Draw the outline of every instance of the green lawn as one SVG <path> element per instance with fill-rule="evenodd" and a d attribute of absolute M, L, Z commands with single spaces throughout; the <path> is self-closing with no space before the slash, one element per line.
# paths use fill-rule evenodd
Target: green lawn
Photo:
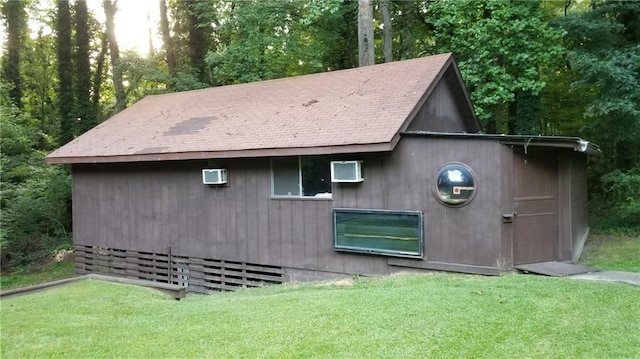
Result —
<path fill-rule="evenodd" d="M 445 358 L 626 358 L 637 357 L 640 349 L 640 289 L 629 285 L 581 281 L 526 275 L 491 277 L 472 275 L 437 274 L 431 275 L 357 279 L 350 285 L 287 285 L 212 295 L 193 295 L 179 301 L 147 288 L 87 280 L 47 291 L 0 301 L 2 332 L 0 341 L 2 358 L 48 357 L 71 358 L 227 358 L 231 357 L 308 358 L 424 358 L 428 357 Z"/>
<path fill-rule="evenodd" d="M 585 245 L 582 257 L 579 261 L 585 265 L 604 270 L 640 272 L 640 236 L 628 236 L 597 234 L 592 234 Z"/>
<path fill-rule="evenodd" d="M 44 268 L 40 268 L 36 270 L 15 272 L 9 275 L 4 275 L 0 277 L 0 289 L 6 290 L 43 283 L 71 277 L 75 276 L 75 268 L 73 262 L 65 262 L 61 263 L 52 263 Z"/>

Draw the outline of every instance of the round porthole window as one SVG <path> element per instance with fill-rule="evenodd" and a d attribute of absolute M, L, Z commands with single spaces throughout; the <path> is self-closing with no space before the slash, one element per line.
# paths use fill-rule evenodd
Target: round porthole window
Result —
<path fill-rule="evenodd" d="M 463 163 L 453 162 L 445 165 L 438 171 L 436 179 L 436 185 L 434 189 L 434 194 L 439 201 L 446 205 L 459 207 L 470 203 L 474 198 L 476 191 L 476 178 L 472 169 Z"/>

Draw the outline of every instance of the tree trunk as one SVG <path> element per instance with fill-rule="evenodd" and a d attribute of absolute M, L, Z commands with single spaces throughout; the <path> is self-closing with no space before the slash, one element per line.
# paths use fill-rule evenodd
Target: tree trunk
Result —
<path fill-rule="evenodd" d="M 2 16 L 6 25 L 7 37 L 6 48 L 2 64 L 2 78 L 10 84 L 9 95 L 13 102 L 18 108 L 22 108 L 22 96 L 23 88 L 22 79 L 20 75 L 21 63 L 21 54 L 25 33 L 27 26 L 27 15 L 25 9 L 26 2 L 21 1 L 5 1 L 2 5 Z"/>
<path fill-rule="evenodd" d="M 147 12 L 148 36 L 149 44 L 148 42 L 149 49 L 148 54 L 148 58 L 152 58 L 155 54 L 153 42 L 153 34 L 151 18 L 149 9 Z"/>
<path fill-rule="evenodd" d="M 385 62 L 393 62 L 393 56 L 392 41 L 393 37 L 392 28 L 392 20 L 391 15 L 389 9 L 389 5 L 387 0 L 381 0 L 380 5 L 382 14 L 383 22 L 383 51 Z"/>
<path fill-rule="evenodd" d="M 176 68 L 176 64 L 175 51 L 170 33 L 169 23 L 167 13 L 167 9 L 166 0 L 159 0 L 160 8 L 160 27 L 162 35 L 166 57 L 166 61 L 169 71 L 170 77 L 175 77 L 177 73 Z"/>
<path fill-rule="evenodd" d="M 71 24 L 71 15 L 68 1 L 64 0 L 57 0 L 57 13 L 56 30 L 59 86 L 58 101 L 60 120 L 60 134 L 59 136 L 60 144 L 65 144 L 74 138 L 74 125 L 75 121 L 74 114 L 73 74 L 72 51 Z"/>
<path fill-rule="evenodd" d="M 90 31 L 88 23 L 88 16 L 87 5 L 85 1 L 75 1 L 76 28 L 76 41 L 75 72 L 76 82 L 75 95 L 77 103 L 76 117 L 80 119 L 79 127 L 76 134 L 80 134 L 92 128 L 96 123 L 93 114 L 91 103 L 91 76 L 90 53 Z"/>
<path fill-rule="evenodd" d="M 197 79 L 203 83 L 209 83 L 210 81 L 207 75 L 206 62 L 205 64 L 204 58 L 207 54 L 209 43 L 209 35 L 206 30 L 211 29 L 210 25 L 200 23 L 198 15 L 203 8 L 202 6 L 199 6 L 199 0 L 193 0 L 188 3 L 187 12 L 187 22 L 189 31 L 188 36 L 189 52 L 190 64 L 192 69 L 196 70 Z"/>
<path fill-rule="evenodd" d="M 104 65 L 106 54 L 108 50 L 108 43 L 107 36 L 106 32 L 101 35 L 101 49 L 96 59 L 96 70 L 94 75 L 93 86 L 92 100 L 91 101 L 95 112 L 97 117 L 97 111 L 99 107 L 100 101 L 100 93 L 103 79 Z"/>
<path fill-rule="evenodd" d="M 115 113 L 119 112 L 126 107 L 126 98 L 122 78 L 122 70 L 120 66 L 119 50 L 116 37 L 114 20 L 117 9 L 117 0 L 104 0 L 103 5 L 105 12 L 106 20 L 105 22 L 111 62 L 112 70 L 112 78 L 114 83 L 116 102 Z"/>
<path fill-rule="evenodd" d="M 359 51 L 359 66 L 361 67 L 375 64 L 373 21 L 373 12 L 371 4 L 369 0 L 359 0 L 358 15 L 358 29 Z"/>

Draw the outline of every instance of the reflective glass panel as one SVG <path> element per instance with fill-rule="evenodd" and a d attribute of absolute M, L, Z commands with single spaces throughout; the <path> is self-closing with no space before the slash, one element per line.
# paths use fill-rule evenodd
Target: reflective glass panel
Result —
<path fill-rule="evenodd" d="M 475 195 L 476 187 L 475 176 L 471 168 L 461 163 L 451 163 L 446 165 L 438 171 L 437 177 L 435 194 L 439 201 L 449 205 L 458 206 L 466 204 L 472 200 Z"/>

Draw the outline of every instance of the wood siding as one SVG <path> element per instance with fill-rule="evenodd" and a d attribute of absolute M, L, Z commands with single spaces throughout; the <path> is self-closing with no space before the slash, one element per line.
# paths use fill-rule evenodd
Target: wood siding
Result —
<path fill-rule="evenodd" d="M 454 132 L 463 132 L 474 133 L 480 131 L 474 119 L 474 115 L 467 104 L 466 94 L 456 76 L 453 68 L 449 68 L 443 76 L 443 81 L 438 82 L 406 130 L 411 131 Z"/>
<path fill-rule="evenodd" d="M 522 187 L 519 194 L 515 196 L 513 185 L 517 178 L 540 182 L 535 168 L 525 173 L 514 168 L 514 150 L 494 140 L 478 138 L 439 138 L 419 136 L 403 136 L 393 152 L 370 154 L 347 154 L 332 156 L 333 160 L 363 160 L 364 183 L 333 184 L 333 199 L 276 199 L 270 197 L 270 162 L 268 158 L 183 161 L 158 163 L 75 165 L 73 171 L 74 244 L 81 246 L 89 246 L 208 259 L 295 269 L 309 277 L 309 273 L 384 274 L 397 270 L 389 266 L 448 268 L 485 273 L 512 269 L 517 236 L 513 223 L 503 223 L 502 214 L 520 210 L 513 197 L 530 197 L 526 192 L 532 187 Z M 424 259 L 403 259 L 374 255 L 338 252 L 333 249 L 332 208 L 346 208 L 423 211 Z M 586 231 L 586 187 L 583 156 L 569 153 L 558 162 L 562 178 L 557 185 L 560 193 L 558 216 L 560 223 L 558 230 L 562 235 L 561 258 L 572 251 L 576 242 Z M 433 193 L 437 171 L 448 162 L 461 162 L 471 167 L 476 175 L 476 197 L 468 205 L 456 208 L 446 206 L 437 201 Z M 220 186 L 202 185 L 202 168 L 227 168 L 229 184 Z M 540 184 L 539 193 L 549 190 L 547 182 Z M 554 177 L 547 171 L 542 177 L 548 179 Z"/>
<path fill-rule="evenodd" d="M 522 264 L 557 260 L 557 184 L 558 164 L 556 151 L 537 151 L 529 149 L 525 151 L 516 150 L 513 155 L 513 198 L 515 215 L 513 225 L 513 254 L 514 264 Z"/>
<path fill-rule="evenodd" d="M 270 199 L 270 166 L 267 158 L 222 161 L 210 166 L 206 161 L 194 161 L 175 163 L 153 163 L 121 165 L 87 165 L 74 167 L 74 242 L 78 244 L 156 253 L 166 253 L 170 251 L 176 255 L 346 273 L 386 273 L 385 258 L 368 256 L 351 256 L 333 251 L 332 235 L 332 200 L 320 199 Z M 223 167 L 229 170 L 228 185 L 219 186 L 202 185 L 201 168 Z"/>
<path fill-rule="evenodd" d="M 582 242 L 588 230 L 586 155 L 579 153 L 565 151 L 561 151 L 558 158 L 559 162 L 558 171 L 558 198 L 559 202 L 558 207 L 558 259 L 563 261 L 572 260 L 577 253 L 576 252 L 581 250 Z"/>
<path fill-rule="evenodd" d="M 497 142 L 432 139 L 406 137 L 402 140 L 394 152 L 381 154 L 342 155 L 335 159 L 363 159 L 365 182 L 357 184 L 334 184 L 333 199 L 270 199 L 270 167 L 268 158 L 208 161 L 104 165 L 79 165 L 74 167 L 74 240 L 76 244 L 141 251 L 189 256 L 340 273 L 388 273 L 387 257 L 360 254 L 342 253 L 333 250 L 332 208 L 419 210 L 425 213 L 425 259 L 437 261 L 475 265 L 496 266 L 501 249 L 499 211 L 500 198 L 499 183 L 488 179 L 500 172 L 500 146 Z M 478 178 L 478 194 L 472 203 L 462 208 L 452 208 L 441 205 L 432 194 L 436 171 L 450 160 L 464 162 L 473 168 Z M 227 167 L 229 173 L 228 184 L 221 186 L 202 185 L 201 168 Z"/>

